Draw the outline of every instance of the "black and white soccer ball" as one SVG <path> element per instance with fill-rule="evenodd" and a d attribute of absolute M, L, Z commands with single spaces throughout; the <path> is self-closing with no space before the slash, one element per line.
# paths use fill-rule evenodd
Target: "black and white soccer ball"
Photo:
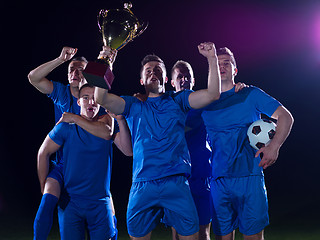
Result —
<path fill-rule="evenodd" d="M 276 132 L 276 124 L 270 120 L 266 119 L 261 119 L 252 123 L 249 127 L 247 131 L 247 135 L 249 139 L 250 145 L 257 150 L 268 145 L 274 136 Z"/>

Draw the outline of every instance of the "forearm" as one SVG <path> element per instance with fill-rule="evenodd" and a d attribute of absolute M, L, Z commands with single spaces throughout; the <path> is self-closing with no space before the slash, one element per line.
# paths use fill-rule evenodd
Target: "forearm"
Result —
<path fill-rule="evenodd" d="M 110 140 L 112 138 L 113 132 L 113 126 L 110 126 L 104 122 L 100 121 L 89 121 L 78 115 L 74 115 L 75 119 L 74 123 L 88 132 L 97 137 L 99 137 L 106 140 Z"/>
<path fill-rule="evenodd" d="M 133 155 L 132 146 L 131 136 L 130 131 L 128 127 L 127 123 L 125 119 L 121 119 L 123 120 L 118 120 L 119 129 L 119 133 L 117 133 L 117 134 L 114 141 L 116 145 L 122 153 L 126 155 L 127 156 L 131 156 Z"/>
<path fill-rule="evenodd" d="M 219 99 L 221 91 L 221 80 L 220 73 L 218 65 L 218 61 L 217 56 L 213 57 L 208 58 L 209 71 L 208 74 L 208 88 L 207 86 L 208 95 L 210 96 L 215 100 Z"/>
<path fill-rule="evenodd" d="M 209 70 L 208 75 L 208 85 L 207 89 L 204 89 L 193 92 L 190 94 L 189 99 L 190 106 L 195 109 L 203 108 L 212 102 L 218 99 L 219 99 L 221 91 L 221 86 L 220 73 L 218 69 L 217 57 L 216 56 L 214 57 L 208 57 Z"/>
<path fill-rule="evenodd" d="M 124 99 L 116 95 L 109 93 L 108 94 L 108 90 L 102 88 L 96 87 L 95 90 L 95 101 L 99 104 L 104 108 L 117 115 L 122 114 L 124 110 L 125 104 L 125 103 Z"/>
<path fill-rule="evenodd" d="M 64 62 L 58 58 L 55 59 L 49 62 L 43 64 L 38 67 L 30 72 L 28 75 L 29 82 L 36 88 L 41 92 L 45 94 L 50 94 L 53 90 L 53 85 L 46 77 L 50 72 Z"/>
<path fill-rule="evenodd" d="M 44 78 L 53 70 L 63 63 L 64 61 L 59 58 L 57 58 L 53 60 L 43 64 L 34 69 L 28 74 L 28 78 L 31 84 L 35 85 L 41 81 Z"/>
<path fill-rule="evenodd" d="M 269 145 L 270 145 L 270 147 L 278 148 L 279 149 L 287 138 L 290 133 L 293 123 L 293 118 L 290 112 L 288 111 L 283 107 L 279 107 L 279 109 L 280 111 L 277 110 L 276 112 L 280 112 L 281 113 L 277 116 L 272 116 L 275 117 L 276 117 L 277 121 L 276 133 L 273 138 Z"/>

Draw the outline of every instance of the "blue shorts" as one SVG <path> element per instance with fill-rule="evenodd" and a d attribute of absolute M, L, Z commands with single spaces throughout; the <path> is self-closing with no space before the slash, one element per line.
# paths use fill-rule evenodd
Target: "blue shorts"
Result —
<path fill-rule="evenodd" d="M 212 199 L 210 191 L 210 183 L 208 178 L 204 179 L 203 178 L 199 179 L 193 179 L 191 178 L 187 181 L 189 181 L 190 189 L 196 206 L 199 218 L 199 224 L 201 225 L 205 225 L 209 224 L 212 220 Z"/>
<path fill-rule="evenodd" d="M 213 231 L 216 235 L 223 236 L 228 234 L 238 228 L 241 233 L 247 235 L 252 235 L 261 232 L 269 223 L 267 194 L 263 176 L 248 176 L 250 177 L 229 178 L 225 177 L 219 178 L 215 180 L 211 180 L 211 191 L 213 203 L 213 212 L 212 227 Z"/>
<path fill-rule="evenodd" d="M 177 233 L 183 236 L 188 236 L 198 232 L 199 230 L 199 222 L 197 212 L 186 177 L 177 175 L 150 181 L 142 182 L 134 182 L 131 187 L 129 198 L 127 213 L 127 226 L 129 235 L 136 237 L 142 237 L 146 235 L 150 232 L 161 222 L 176 229 Z"/>
<path fill-rule="evenodd" d="M 75 199 L 71 197 L 70 201 L 65 209 L 58 208 L 59 224 L 61 239 L 64 240 L 72 239 L 75 240 L 81 240 L 85 239 L 85 232 L 86 226 L 91 240 L 95 240 L 108 239 L 114 236 L 117 232 L 115 225 L 114 216 L 112 212 L 112 208 L 110 203 L 110 199 L 93 201 Z"/>
<path fill-rule="evenodd" d="M 60 163 L 54 163 L 52 166 L 52 168 L 49 173 L 47 177 L 47 178 L 49 177 L 54 179 L 58 181 L 60 185 L 61 189 L 64 184 L 63 181 L 63 163 L 59 162 Z"/>

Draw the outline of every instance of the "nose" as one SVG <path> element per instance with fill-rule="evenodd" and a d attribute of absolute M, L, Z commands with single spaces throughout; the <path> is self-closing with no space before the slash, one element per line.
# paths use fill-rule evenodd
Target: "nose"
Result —
<path fill-rule="evenodd" d="M 92 99 L 89 99 L 89 104 L 94 106 L 95 105 L 95 101 L 94 98 L 90 98 Z"/>

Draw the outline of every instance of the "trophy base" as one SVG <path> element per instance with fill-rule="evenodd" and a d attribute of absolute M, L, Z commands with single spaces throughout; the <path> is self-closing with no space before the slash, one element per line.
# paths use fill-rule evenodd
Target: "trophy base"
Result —
<path fill-rule="evenodd" d="M 109 90 L 111 89 L 111 86 L 114 79 L 114 76 L 110 68 L 107 64 L 96 62 L 88 62 L 88 63 L 84 71 L 83 70 L 83 75 L 88 83 L 91 85 Z"/>

